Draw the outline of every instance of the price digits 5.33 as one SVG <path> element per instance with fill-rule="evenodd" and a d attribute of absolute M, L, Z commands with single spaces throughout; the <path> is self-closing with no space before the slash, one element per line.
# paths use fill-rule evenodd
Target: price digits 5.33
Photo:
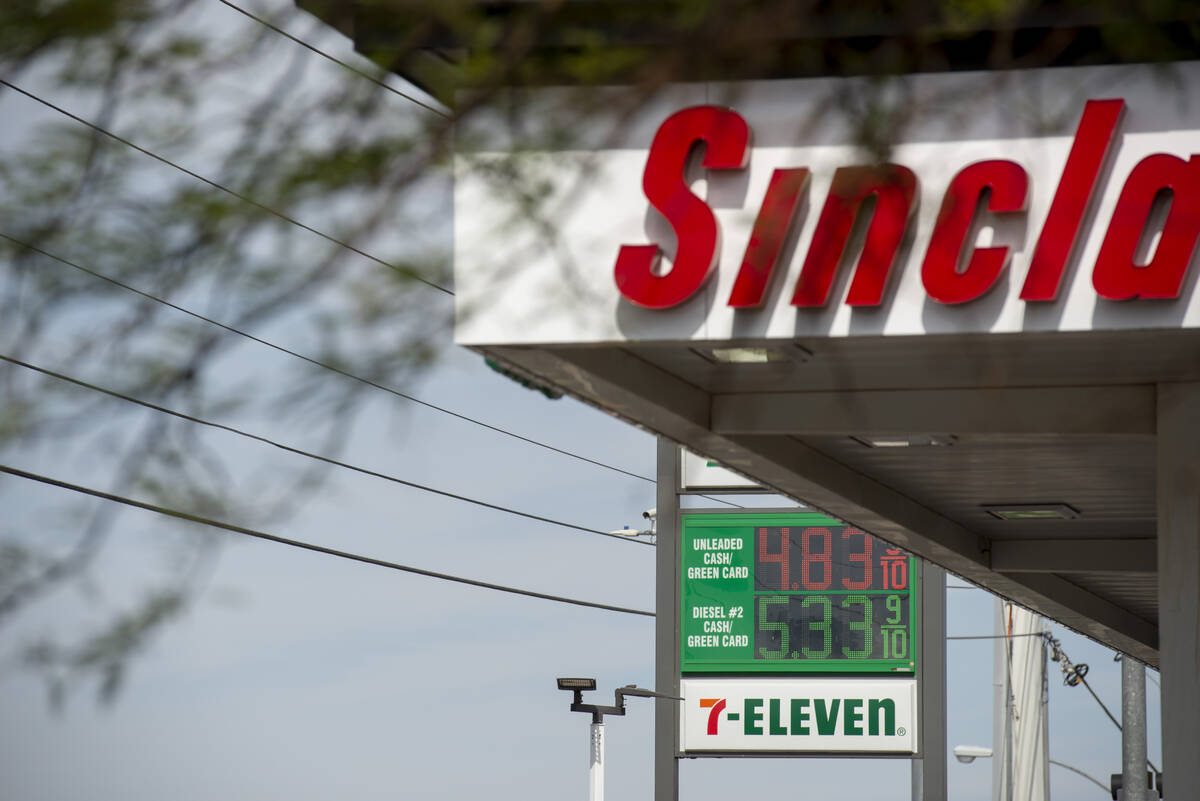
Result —
<path fill-rule="evenodd" d="M 755 598 L 755 628 L 754 655 L 756 659 L 855 660 L 907 660 L 911 658 L 909 636 L 909 599 L 907 594 L 804 594 L 760 595 Z"/>

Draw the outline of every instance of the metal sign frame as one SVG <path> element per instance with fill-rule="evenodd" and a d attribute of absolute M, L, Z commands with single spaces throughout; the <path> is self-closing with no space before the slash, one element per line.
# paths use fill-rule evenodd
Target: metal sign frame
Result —
<path fill-rule="evenodd" d="M 712 675 L 767 674 L 835 677 L 850 674 L 897 675 L 915 675 L 919 668 L 920 616 L 920 584 L 915 557 L 905 551 L 907 586 L 902 592 L 907 595 L 908 628 L 908 656 L 903 659 L 834 660 L 816 663 L 809 661 L 757 661 L 728 665 L 700 660 L 694 665 L 686 665 L 686 653 L 683 640 L 688 627 L 685 620 L 687 593 L 684 587 L 683 571 L 687 564 L 687 546 L 696 529 L 721 528 L 734 525 L 751 529 L 782 526 L 796 528 L 824 527 L 855 528 L 820 513 L 793 509 L 731 509 L 727 510 L 680 510 L 680 605 L 677 611 L 677 621 L 681 630 L 680 656 L 681 672 L 688 674 Z M 819 593 L 828 596 L 848 594 L 840 590 L 830 589 Z M 751 588 L 751 606 L 758 601 L 759 591 Z M 778 590 L 773 594 L 790 594 L 799 588 L 794 584 L 790 590 Z M 862 591 L 870 595 L 882 595 L 884 590 Z M 755 612 L 752 607 L 745 614 L 754 621 Z M 751 648 L 756 631 L 751 629 Z M 868 533 L 875 542 L 882 542 Z"/>
<path fill-rule="evenodd" d="M 679 489 L 680 494 L 697 494 L 719 492 L 723 494 L 774 494 L 774 492 L 714 461 L 681 447 Z"/>
<path fill-rule="evenodd" d="M 874 676 L 832 677 L 787 677 L 756 675 L 752 676 L 684 677 L 684 705 L 698 701 L 700 696 L 688 691 L 702 689 L 705 693 L 738 698 L 750 695 L 744 688 L 749 685 L 759 685 L 753 692 L 764 696 L 764 703 L 756 707 L 758 728 L 764 732 L 754 739 L 765 747 L 729 747 L 729 738 L 712 746 L 706 745 L 684 749 L 688 739 L 686 712 L 681 708 L 679 717 L 680 743 L 679 756 L 687 758 L 834 758 L 919 759 L 922 732 L 918 680 L 912 676 L 891 678 Z M 871 685 L 875 695 L 898 699 L 895 728 L 890 732 L 896 734 L 878 746 L 857 748 L 841 724 L 847 716 L 838 710 L 837 701 L 846 699 L 846 693 L 864 695 L 865 685 Z M 816 700 L 824 700 L 807 689 L 813 686 L 842 693 L 832 706 L 832 735 L 823 732 L 821 742 L 826 748 L 795 748 L 796 740 L 780 740 L 766 734 L 795 735 L 794 731 L 771 731 L 782 719 L 788 721 L 784 728 L 792 729 L 790 705 L 774 704 L 783 696 L 813 698 L 813 703 L 805 708 L 804 725 L 812 732 L 816 732 L 817 720 Z M 874 716 L 865 702 L 857 708 L 857 719 L 860 729 L 866 729 Z M 735 711 L 722 728 L 744 725 L 740 711 Z M 895 686 L 878 693 L 885 684 Z"/>
<path fill-rule="evenodd" d="M 848 679 L 888 679 L 916 683 L 916 744 L 913 751 L 883 752 L 879 751 L 755 750 L 733 750 L 711 749 L 685 751 L 682 746 L 683 708 L 679 702 L 671 708 L 672 754 L 674 758 L 842 758 L 903 759 L 914 760 L 914 775 L 919 775 L 927 745 L 934 745 L 927 738 L 925 721 L 929 712 L 928 701 L 940 697 L 940 692 L 931 699 L 926 692 L 923 661 L 929 656 L 923 622 L 928 604 L 922 595 L 927 564 L 915 558 L 911 566 L 912 574 L 913 654 L 917 663 L 914 673 L 897 674 L 886 671 L 862 673 L 851 670 L 833 670 L 819 674 L 810 673 L 790 674 L 745 672 L 727 673 L 698 672 L 683 674 L 681 667 L 682 640 L 681 619 L 683 591 L 682 568 L 684 517 L 744 517 L 748 516 L 833 519 L 821 514 L 792 508 L 736 509 L 679 509 L 676 492 L 680 453 L 677 448 L 672 455 L 675 473 L 669 486 L 672 498 L 664 498 L 661 483 L 659 496 L 658 613 L 661 620 L 672 619 L 671 636 L 658 638 L 659 672 L 664 658 L 668 658 L 671 666 L 670 692 L 680 696 L 682 681 L 690 679 L 718 679 L 778 681 L 792 678 L 797 682 Z M 934 724 L 933 736 L 944 741 L 944 726 Z M 669 594 L 662 593 L 664 578 L 671 585 Z M 669 596 L 671 608 L 665 611 L 660 604 Z M 670 642 L 671 655 L 664 654 L 664 642 Z M 934 567 L 940 587 L 941 570 Z M 664 686 L 660 673 L 656 675 L 660 688 Z M 932 593 L 940 599 L 945 593 Z M 663 520 L 664 509 L 670 519 Z M 656 723 L 656 741 L 660 735 Z M 944 664 L 944 647 L 940 652 Z M 936 720 L 944 720 L 944 713 Z"/>

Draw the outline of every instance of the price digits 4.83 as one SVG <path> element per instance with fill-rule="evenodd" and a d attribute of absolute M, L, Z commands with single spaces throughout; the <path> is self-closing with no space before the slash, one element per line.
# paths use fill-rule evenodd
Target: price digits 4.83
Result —
<path fill-rule="evenodd" d="M 910 660 L 909 556 L 852 527 L 817 526 L 800 528 L 764 527 L 757 529 L 755 540 L 755 660 Z"/>
<path fill-rule="evenodd" d="M 850 527 L 817 526 L 800 528 L 778 527 L 757 528 L 755 540 L 755 591 L 816 591 L 837 590 L 860 591 L 905 591 L 909 588 L 908 557 L 901 549 L 892 548 L 868 534 Z"/>

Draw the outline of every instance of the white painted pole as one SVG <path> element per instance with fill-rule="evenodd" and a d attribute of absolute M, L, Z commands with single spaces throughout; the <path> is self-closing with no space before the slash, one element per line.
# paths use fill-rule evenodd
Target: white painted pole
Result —
<path fill-rule="evenodd" d="M 590 724 L 589 778 L 589 801 L 603 801 L 604 795 L 604 724 L 600 722 Z"/>
<path fill-rule="evenodd" d="M 1011 610 L 1012 639 L 1008 643 L 1011 662 L 1009 677 L 1011 689 L 1012 716 L 1010 722 L 1012 734 L 1009 744 L 1012 750 L 1011 765 L 1012 798 L 1018 801 L 1049 801 L 1048 745 L 1046 654 L 1044 639 L 1039 635 L 1045 628 L 1041 617 L 1015 605 Z"/>
<path fill-rule="evenodd" d="M 994 629 L 996 636 L 994 643 L 993 690 L 993 739 L 992 792 L 991 801 L 1011 801 L 1008 791 L 1011 786 L 1008 780 L 1007 770 L 1009 755 L 1008 742 L 1009 698 L 1010 690 L 1008 681 L 1007 660 L 1007 643 L 1004 637 L 1006 633 L 1005 604 L 998 596 L 994 602 Z"/>

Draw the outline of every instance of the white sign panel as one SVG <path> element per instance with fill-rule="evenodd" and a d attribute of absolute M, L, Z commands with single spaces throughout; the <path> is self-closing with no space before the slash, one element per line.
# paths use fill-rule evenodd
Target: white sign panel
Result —
<path fill-rule="evenodd" d="M 735 85 L 698 84 L 675 86 L 621 128 L 613 143 L 581 140 L 574 148 L 528 145 L 514 155 L 497 143 L 458 155 L 455 184 L 456 341 L 468 345 L 620 342 L 792 342 L 800 338 L 1150 329 L 1200 327 L 1194 242 L 1197 226 L 1190 211 L 1200 194 L 1200 61 L 1166 65 L 1135 65 L 903 76 L 885 81 L 852 78 L 767 81 Z M 834 216 L 822 224 L 835 179 L 879 160 L 855 146 L 862 123 L 837 112 L 844 105 L 886 108 L 897 121 L 887 161 L 907 178 L 912 195 L 895 221 L 907 235 L 886 248 L 887 262 L 855 273 L 863 243 L 849 243 Z M 746 127 L 745 166 L 683 166 L 672 178 L 718 232 L 707 239 L 656 211 L 642 185 L 656 129 L 678 112 L 712 102 L 717 97 Z M 662 255 L 654 275 L 670 275 L 678 253 L 679 230 L 711 258 L 711 266 L 681 298 L 656 304 L 614 278 L 622 246 Z M 794 239 L 773 244 L 762 285 L 747 295 L 734 290 L 737 279 L 758 280 L 741 266 L 753 257 L 759 217 L 782 229 L 791 220 Z M 535 215 L 516 203 L 510 175 L 514 169 L 542 188 L 542 205 Z M 996 204 L 960 220 L 945 209 L 973 208 L 992 183 L 1012 190 Z M 837 267 L 834 243 L 855 251 Z M 1169 210 L 1156 200 L 1158 190 L 1176 195 Z M 855 105 L 833 100 L 850 96 L 864 98 Z M 654 281 L 631 268 L 630 275 L 646 283 Z"/>
<path fill-rule="evenodd" d="M 709 491 L 723 489 L 732 489 L 742 491 L 750 489 L 761 488 L 758 484 L 706 458 L 681 448 L 681 461 L 682 487 L 683 491 Z"/>
<path fill-rule="evenodd" d="M 685 753 L 799 753 L 830 754 L 843 753 L 912 754 L 918 752 L 916 679 L 832 679 L 686 678 L 681 681 L 681 750 Z"/>

